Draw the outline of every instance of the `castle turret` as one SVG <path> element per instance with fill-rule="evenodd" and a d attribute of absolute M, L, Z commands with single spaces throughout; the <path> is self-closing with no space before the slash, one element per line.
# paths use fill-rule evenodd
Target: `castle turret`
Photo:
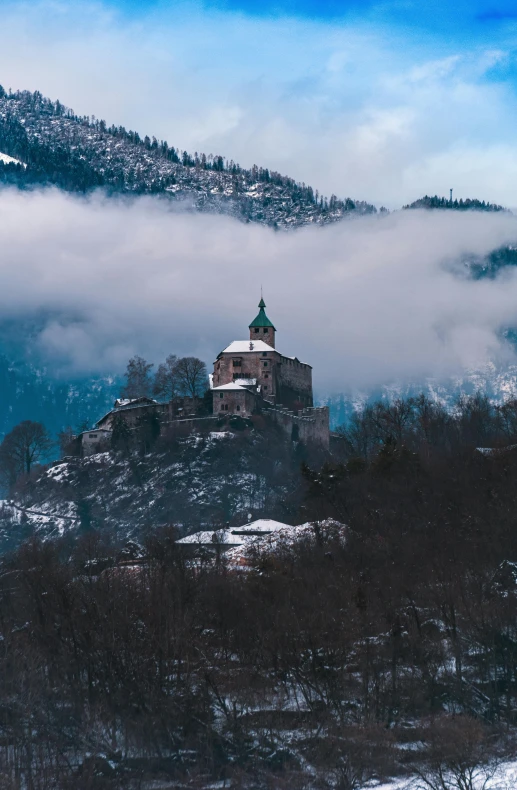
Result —
<path fill-rule="evenodd" d="M 260 340 L 275 348 L 275 334 L 276 330 L 273 324 L 267 316 L 265 312 L 266 305 L 262 297 L 259 303 L 259 313 L 249 326 L 250 332 L 250 340 L 253 341 Z"/>

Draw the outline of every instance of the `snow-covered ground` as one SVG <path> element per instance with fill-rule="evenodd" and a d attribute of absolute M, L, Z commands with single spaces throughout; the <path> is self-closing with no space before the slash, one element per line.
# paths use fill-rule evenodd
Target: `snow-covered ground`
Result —
<path fill-rule="evenodd" d="M 500 766 L 495 774 L 485 785 L 481 779 L 475 786 L 477 790 L 508 790 L 517 790 L 517 761 L 504 763 Z M 417 786 L 407 779 L 401 779 L 387 784 L 379 785 L 367 785 L 365 790 L 409 790 Z M 457 784 L 451 783 L 451 790 L 456 790 Z"/>
<path fill-rule="evenodd" d="M 23 165 L 25 168 L 26 166 L 24 163 L 17 159 L 1 152 L 0 153 L 0 161 L 4 163 L 5 164 L 18 164 Z"/>

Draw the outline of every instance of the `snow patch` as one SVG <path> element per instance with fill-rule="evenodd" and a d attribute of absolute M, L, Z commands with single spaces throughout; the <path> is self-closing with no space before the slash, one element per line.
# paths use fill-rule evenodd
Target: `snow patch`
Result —
<path fill-rule="evenodd" d="M 19 160 L 15 158 L 1 152 L 0 153 L 0 162 L 2 162 L 5 164 L 17 164 L 21 165 L 26 168 L 27 166 L 26 164 Z"/>

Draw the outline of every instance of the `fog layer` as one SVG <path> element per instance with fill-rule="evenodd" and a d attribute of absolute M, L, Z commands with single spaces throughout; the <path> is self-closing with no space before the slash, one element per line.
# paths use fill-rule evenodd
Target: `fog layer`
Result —
<path fill-rule="evenodd" d="M 277 327 L 279 351 L 313 364 L 315 383 L 320 388 L 365 387 L 397 379 L 449 375 L 494 359 L 512 359 L 512 353 L 500 336 L 502 328 L 517 323 L 517 272 L 508 272 L 494 280 L 471 281 L 458 261 L 467 255 L 481 255 L 517 239 L 517 221 L 512 215 L 410 211 L 384 216 L 358 218 L 328 227 L 285 233 L 223 217 L 177 212 L 169 202 L 146 197 L 129 202 L 96 196 L 85 201 L 56 191 L 26 193 L 8 189 L 0 192 L 0 317 L 8 321 L 46 315 L 33 341 L 33 348 L 50 365 L 68 374 L 121 372 L 129 356 L 137 352 L 157 362 L 168 353 L 199 355 L 210 364 L 218 352 L 232 340 L 245 338 L 263 287 L 268 313 Z"/>

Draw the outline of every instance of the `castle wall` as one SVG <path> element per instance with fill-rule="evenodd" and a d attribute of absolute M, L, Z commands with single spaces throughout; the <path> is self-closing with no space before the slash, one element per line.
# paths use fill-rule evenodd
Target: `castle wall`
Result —
<path fill-rule="evenodd" d="M 113 410 L 106 415 L 97 424 L 97 428 L 101 428 L 111 430 L 115 416 L 121 415 L 130 429 L 136 427 L 139 419 L 142 415 L 150 413 L 157 413 L 161 421 L 167 421 L 170 417 L 169 410 L 171 405 L 167 403 L 147 404 Z"/>
<path fill-rule="evenodd" d="M 249 416 L 258 410 L 257 397 L 250 391 L 243 389 L 242 390 L 216 391 L 213 392 L 213 412 L 214 416 L 236 414 L 242 416 Z"/>
<path fill-rule="evenodd" d="M 282 428 L 285 433 L 293 440 L 307 443 L 314 442 L 328 449 L 330 436 L 329 421 L 329 407 L 308 407 L 297 413 L 288 410 L 275 407 L 267 410 L 266 415 Z"/>
<path fill-rule="evenodd" d="M 281 357 L 281 362 L 276 371 L 276 388 L 277 402 L 289 407 L 294 407 L 297 401 L 308 407 L 313 405 L 312 388 L 312 368 L 308 365 L 287 357 Z"/>
<path fill-rule="evenodd" d="M 251 379 L 256 379 L 261 386 L 261 390 L 265 396 L 276 396 L 276 380 L 275 371 L 281 356 L 278 352 L 271 350 L 265 357 L 263 352 L 246 352 L 239 354 L 224 354 L 215 362 L 213 384 L 214 388 L 226 384 L 233 383 L 236 378 Z M 234 360 L 241 360 L 241 366 L 234 366 Z"/>

